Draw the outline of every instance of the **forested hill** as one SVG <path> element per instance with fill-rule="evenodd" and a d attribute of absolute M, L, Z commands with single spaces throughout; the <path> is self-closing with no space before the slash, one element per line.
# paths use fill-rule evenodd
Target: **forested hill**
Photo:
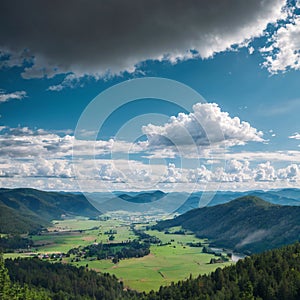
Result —
<path fill-rule="evenodd" d="M 0 189 L 0 233 L 22 233 L 32 231 L 48 225 L 51 220 L 56 219 L 60 219 L 62 215 L 71 216 L 97 217 L 101 213 L 90 204 L 83 195 L 79 194 L 55 192 L 48 192 L 31 189 L 21 188 L 19 189 Z"/>
<path fill-rule="evenodd" d="M 279 247 L 296 241 L 300 239 L 300 206 L 282 206 L 272 204 L 254 196 L 245 196 L 224 204 L 218 205 L 217 206 L 194 209 L 174 219 L 159 222 L 154 228 L 161 230 L 175 226 L 181 226 L 196 233 L 197 236 L 208 238 L 217 246 L 222 247 L 226 247 L 240 251 L 260 252 L 265 250 Z"/>
<path fill-rule="evenodd" d="M 138 293 L 125 290 L 122 282 L 119 282 L 114 275 L 104 274 L 98 274 L 94 271 L 90 271 L 83 267 L 78 268 L 74 266 L 57 263 L 53 263 L 42 261 L 36 258 L 28 259 L 23 259 L 19 258 L 14 260 L 9 259 L 5 261 L 5 267 L 0 256 L 0 300 L 20 299 L 29 300 L 48 300 L 52 299 L 63 300 L 67 299 L 86 300 L 102 299 L 105 300 L 116 299 L 120 300 L 131 299 L 139 299 L 133 297 Z"/>

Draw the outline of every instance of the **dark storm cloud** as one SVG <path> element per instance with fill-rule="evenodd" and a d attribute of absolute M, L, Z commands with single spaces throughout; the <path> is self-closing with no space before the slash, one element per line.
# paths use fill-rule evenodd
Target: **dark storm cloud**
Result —
<path fill-rule="evenodd" d="M 70 72 L 80 75 L 84 74 L 101 75 L 107 71 L 114 73 L 126 70 L 132 70 L 136 64 L 147 59 L 167 59 L 174 61 L 191 57 L 197 52 L 204 58 L 210 57 L 215 53 L 226 50 L 232 45 L 261 34 L 268 22 L 275 22 L 280 15 L 280 9 L 284 4 L 285 0 L 191 0 L 187 1 L 171 0 L 69 0 L 63 1 L 27 0 L 29 1 L 1 0 L 0 5 L 0 46 L 2 50 L 2 66 L 20 65 L 24 59 L 32 64 L 24 70 L 23 77 L 28 78 L 35 77 L 52 76 L 59 73 Z M 7 53 L 11 53 L 10 60 L 5 60 Z M 190 49 L 195 50 L 191 54 Z"/>

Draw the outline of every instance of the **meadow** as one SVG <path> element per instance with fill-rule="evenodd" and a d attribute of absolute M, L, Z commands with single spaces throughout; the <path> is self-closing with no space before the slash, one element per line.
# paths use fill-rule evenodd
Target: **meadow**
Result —
<path fill-rule="evenodd" d="M 63 257 L 62 262 L 72 264 L 78 266 L 84 266 L 99 272 L 105 272 L 116 275 L 119 279 L 123 281 L 125 286 L 140 291 L 145 291 L 156 290 L 162 285 L 168 285 L 172 282 L 186 279 L 191 276 L 196 277 L 200 274 L 209 273 L 213 271 L 218 267 L 222 267 L 233 262 L 210 264 L 210 259 L 216 257 L 212 254 L 202 253 L 202 247 L 191 247 L 186 244 L 199 242 L 203 245 L 209 245 L 207 240 L 199 239 L 192 234 L 175 234 L 171 232 L 180 230 L 180 228 L 173 228 L 168 234 L 154 230 L 146 230 L 146 224 L 137 224 L 135 228 L 143 230 L 150 235 L 158 237 L 162 242 L 162 246 L 154 244 L 150 246 L 150 254 L 140 258 L 136 258 L 122 259 L 115 265 L 111 259 L 98 260 L 94 260 L 90 258 L 82 258 L 75 260 L 75 256 Z M 71 248 L 82 247 L 95 243 L 113 243 L 120 242 L 137 238 L 134 234 L 130 227 L 130 223 L 121 220 L 113 219 L 105 221 L 100 221 L 84 219 L 73 219 L 71 220 L 53 221 L 53 226 L 47 230 L 49 231 L 32 237 L 36 247 L 29 253 L 13 253 L 5 254 L 5 257 L 28 256 L 34 253 L 45 254 L 68 252 Z M 109 235 L 108 232 L 117 232 L 113 241 L 108 240 Z"/>
<path fill-rule="evenodd" d="M 151 245 L 151 254 L 141 258 L 134 258 L 121 260 L 117 265 L 108 260 L 101 260 L 89 261 L 83 260 L 73 264 L 80 266 L 84 266 L 88 263 L 88 267 L 101 272 L 107 272 L 115 275 L 124 282 L 125 286 L 140 291 L 150 291 L 151 289 L 156 290 L 162 285 L 167 285 L 173 282 L 186 279 L 192 274 L 196 278 L 199 274 L 210 273 L 218 267 L 222 267 L 232 263 L 209 264 L 211 258 L 215 257 L 214 255 L 201 253 L 201 248 L 194 248 L 175 244 L 178 242 L 174 242 L 170 245 L 162 246 Z M 181 241 L 179 237 L 177 241 Z"/>

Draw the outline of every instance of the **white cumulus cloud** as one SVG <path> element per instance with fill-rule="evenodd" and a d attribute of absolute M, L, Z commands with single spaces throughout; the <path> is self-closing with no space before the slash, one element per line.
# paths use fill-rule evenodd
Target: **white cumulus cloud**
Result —
<path fill-rule="evenodd" d="M 150 124 L 142 128 L 144 134 L 146 134 L 148 138 L 150 146 L 158 147 L 173 146 L 190 145 L 194 144 L 198 146 L 206 146 L 220 144 L 226 142 L 226 145 L 232 146 L 235 145 L 243 145 L 248 142 L 252 141 L 259 142 L 263 142 L 263 133 L 251 126 L 248 122 L 242 121 L 237 117 L 230 117 L 228 113 L 221 111 L 220 107 L 215 103 L 198 103 L 193 106 L 193 112 L 188 114 L 180 113 L 177 117 L 173 116 L 170 118 L 169 122 L 161 126 Z"/>
<path fill-rule="evenodd" d="M 300 169 L 298 165 L 296 164 L 291 164 L 285 168 L 279 169 L 278 172 L 278 177 L 281 179 L 286 179 L 290 181 L 295 181 L 300 179 Z"/>
<path fill-rule="evenodd" d="M 269 161 L 268 162 L 259 164 L 255 172 L 255 180 L 258 181 L 274 181 L 274 180 L 276 177 L 274 168 Z"/>

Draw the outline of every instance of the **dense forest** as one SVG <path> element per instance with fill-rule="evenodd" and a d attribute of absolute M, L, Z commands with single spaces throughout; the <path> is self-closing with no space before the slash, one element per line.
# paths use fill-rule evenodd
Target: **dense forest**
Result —
<path fill-rule="evenodd" d="M 91 299 L 134 299 L 136 292 L 125 290 L 122 282 L 119 282 L 115 276 L 107 274 L 98 274 L 94 271 L 88 270 L 83 267 L 78 268 L 70 265 L 66 265 L 59 263 L 51 263 L 40 260 L 36 258 L 30 259 L 17 259 L 13 260 L 9 259 L 5 260 L 5 269 L 2 261 L 0 284 L 0 299 L 6 300 L 14 299 L 13 296 L 17 299 L 52 299 L 59 300 L 72 299 L 76 300 Z M 13 286 L 30 288 L 32 293 L 37 294 L 36 298 L 28 297 L 17 297 L 11 293 L 11 285 L 8 278 L 13 282 Z M 16 295 L 21 289 L 17 288 Z M 42 296 L 38 298 L 40 293 Z M 48 298 L 44 296 L 48 294 Z M 8 268 L 8 274 L 6 270 Z"/>
<path fill-rule="evenodd" d="M 2 255 L 0 255 L 0 300 L 17 300 L 21 299 L 28 300 L 48 300 L 52 299 L 51 294 L 48 290 L 36 287 L 31 285 L 30 288 L 26 283 L 21 285 L 19 282 L 12 283 L 9 276 L 8 271 L 4 264 L 4 261 Z"/>
<path fill-rule="evenodd" d="M 12 235 L 10 236 L 0 237 L 0 251 L 5 252 L 12 252 L 17 249 L 27 249 L 33 246 L 33 241 L 30 239 L 22 237 L 18 235 Z"/>
<path fill-rule="evenodd" d="M 169 286 L 161 287 L 157 292 L 139 293 L 125 289 L 122 283 L 118 281 L 116 277 L 106 274 L 98 274 L 83 267 L 77 268 L 72 266 L 46 262 L 35 259 L 7 259 L 4 266 L 3 259 L 0 260 L 0 299 L 107 299 L 133 299 L 156 300 L 160 299 L 173 300 L 219 300 L 258 299 L 273 300 L 295 300 L 300 299 L 300 243 L 295 244 L 251 256 L 239 261 L 234 265 L 222 269 L 220 268 L 208 275 L 203 275 L 196 278 L 191 277 L 187 280 L 173 283 Z"/>
<path fill-rule="evenodd" d="M 117 263 L 121 259 L 136 257 L 142 257 L 148 255 L 150 252 L 150 243 L 146 243 L 137 241 L 136 239 L 132 241 L 128 241 L 119 243 L 105 243 L 93 244 L 82 248 L 82 249 L 78 248 L 74 248 L 68 251 L 68 254 L 72 254 L 78 257 L 85 257 L 83 258 L 92 257 L 99 259 L 97 260 L 112 258 L 113 262 Z"/>

